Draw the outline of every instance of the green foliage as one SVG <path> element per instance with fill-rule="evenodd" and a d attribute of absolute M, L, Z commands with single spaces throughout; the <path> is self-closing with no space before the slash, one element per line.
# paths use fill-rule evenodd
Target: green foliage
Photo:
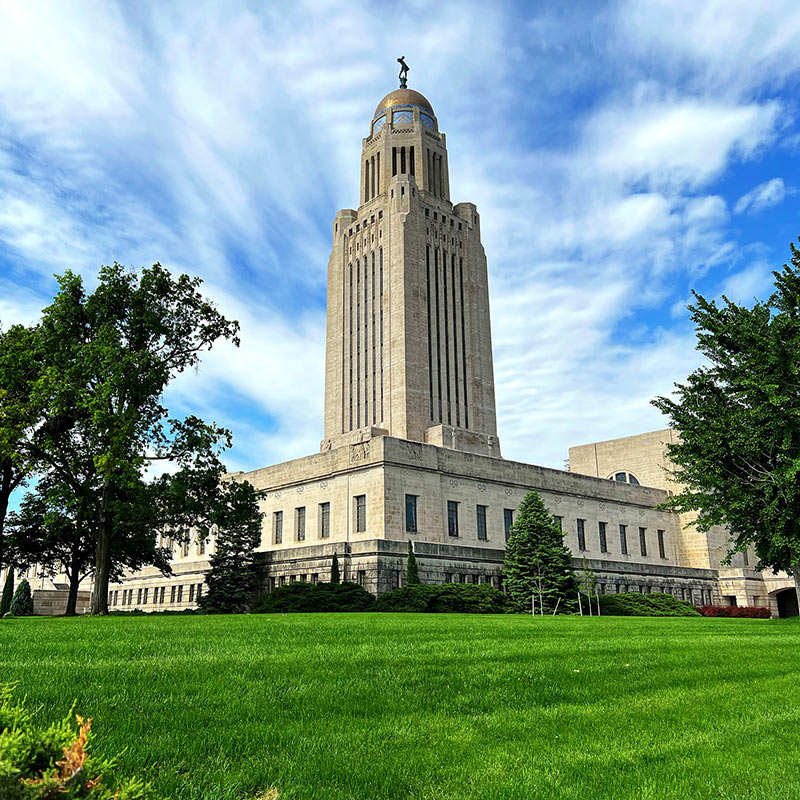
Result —
<path fill-rule="evenodd" d="M 253 613 L 323 612 L 357 612 L 369 610 L 375 601 L 374 596 L 358 585 L 350 582 L 330 583 L 311 583 L 295 582 L 285 586 L 275 588 L 271 593 L 260 598 L 253 607 Z"/>
<path fill-rule="evenodd" d="M 100 268 L 96 290 L 87 295 L 81 278 L 70 271 L 59 277 L 59 292 L 44 313 L 34 341 L 42 367 L 33 391 L 48 423 L 39 427 L 30 447 L 36 458 L 70 488 L 73 505 L 81 511 L 81 525 L 96 547 L 92 613 L 106 613 L 108 580 L 125 568 L 134 570 L 151 564 L 168 573 L 168 555 L 155 545 L 160 532 L 177 541 L 186 540 L 192 527 L 204 528 L 217 501 L 217 487 L 224 471 L 218 455 L 230 442 L 230 433 L 191 416 L 184 420 L 171 419 L 162 399 L 170 380 L 199 363 L 199 354 L 221 338 L 237 342 L 238 323 L 226 320 L 199 291 L 201 280 L 184 275 L 175 278 L 159 263 L 135 273 L 116 264 Z M 151 482 L 147 476 L 151 463 L 167 461 L 179 468 Z"/>
<path fill-rule="evenodd" d="M 676 599 L 672 595 L 665 593 L 652 593 L 648 594 L 630 593 L 608 594 L 599 596 L 601 614 L 609 616 L 664 616 L 670 617 L 683 616 L 700 616 L 699 612 L 688 602 Z"/>
<path fill-rule="evenodd" d="M 4 584 L 2 594 L 0 597 L 0 617 L 4 616 L 10 609 L 14 591 L 14 570 L 10 568 L 8 571 Z"/>
<path fill-rule="evenodd" d="M 214 552 L 209 559 L 210 568 L 205 577 L 207 589 L 198 602 L 199 608 L 208 613 L 244 613 L 250 609 L 258 584 L 258 568 L 256 551 L 261 541 L 261 513 L 258 506 L 257 492 L 249 482 L 230 480 L 224 482 L 218 493 L 218 505 L 212 510 L 212 518 L 217 530 Z"/>
<path fill-rule="evenodd" d="M 0 796 L 5 800 L 54 800 L 58 798 L 91 798 L 95 800 L 140 800 L 146 797 L 150 788 L 138 780 L 115 780 L 115 766 L 113 762 L 96 758 L 91 751 L 91 721 L 77 716 L 77 733 L 70 714 L 60 722 L 45 726 L 36 722 L 36 714 L 28 710 L 25 705 L 14 701 L 11 687 L 0 685 Z"/>
<path fill-rule="evenodd" d="M 576 602 L 577 582 L 571 566 L 571 552 L 563 543 L 563 534 L 537 492 L 527 493 L 520 505 L 505 550 L 505 562 L 504 583 L 506 590 L 520 609 L 527 610 L 531 608 L 531 598 L 535 595 L 537 611 L 543 606 L 545 612 L 571 610 Z"/>
<path fill-rule="evenodd" d="M 410 585 L 420 584 L 421 582 L 419 576 L 417 561 L 414 553 L 413 542 L 409 540 L 408 545 L 407 572 L 407 584 Z"/>
<path fill-rule="evenodd" d="M 371 610 L 385 612 L 469 613 L 474 614 L 497 614 L 508 613 L 515 610 L 513 602 L 504 594 L 488 584 L 450 584 L 424 585 L 420 584 L 410 585 L 393 590 L 380 596 Z"/>
<path fill-rule="evenodd" d="M 660 397 L 653 401 L 680 433 L 680 439 L 666 450 L 675 467 L 673 477 L 686 488 L 664 505 L 679 512 L 697 511 L 697 527 L 704 532 L 716 524 L 729 527 L 733 551 L 741 551 L 751 544 L 759 557 L 758 569 L 766 568 L 794 570 L 796 581 L 800 580 L 800 431 L 800 393 L 797 386 L 800 369 L 800 250 L 791 244 L 791 265 L 784 265 L 781 272 L 775 272 L 776 290 L 766 302 L 757 301 L 751 309 L 724 299 L 720 306 L 694 292 L 694 303 L 688 307 L 697 330 L 697 348 L 708 362 L 693 372 L 683 384 L 677 384 L 674 397 Z"/>
<path fill-rule="evenodd" d="M 330 581 L 332 584 L 336 584 L 340 583 L 340 570 L 339 566 L 338 555 L 334 552 L 332 557 L 331 570 L 331 577 Z"/>
<path fill-rule="evenodd" d="M 28 616 L 32 615 L 34 610 L 31 589 L 29 582 L 23 578 L 14 593 L 9 609 L 12 616 Z"/>

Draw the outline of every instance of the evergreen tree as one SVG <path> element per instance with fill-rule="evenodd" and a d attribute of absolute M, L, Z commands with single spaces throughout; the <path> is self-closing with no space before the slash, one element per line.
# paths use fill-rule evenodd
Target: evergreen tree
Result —
<path fill-rule="evenodd" d="M 333 584 L 340 584 L 340 574 L 338 558 L 337 554 L 334 552 L 332 559 L 331 570 L 331 575 L 330 582 Z"/>
<path fill-rule="evenodd" d="M 512 527 L 505 551 L 505 570 L 504 581 L 508 593 L 521 609 L 531 608 L 531 598 L 535 595 L 537 607 L 549 611 L 571 609 L 575 604 L 577 584 L 572 568 L 570 550 L 564 545 L 562 532 L 536 492 L 529 492 L 520 505 L 517 518 Z"/>
<path fill-rule="evenodd" d="M 7 575 L 0 600 L 0 617 L 1 617 L 10 610 L 14 589 L 14 570 L 10 566 Z"/>
<path fill-rule="evenodd" d="M 220 489 L 221 503 L 216 512 L 215 523 L 217 530 L 215 549 L 209 560 L 210 570 L 205 574 L 206 592 L 199 601 L 200 608 L 209 613 L 245 613 L 251 608 L 258 584 L 257 559 L 256 549 L 261 541 L 261 514 L 259 510 L 256 491 L 250 483 L 227 480 Z"/>
<path fill-rule="evenodd" d="M 12 616 L 28 616 L 33 614 L 33 602 L 31 590 L 29 582 L 24 578 L 20 583 L 15 593 L 11 602 L 10 609 Z"/>
<path fill-rule="evenodd" d="M 407 584 L 409 585 L 421 583 L 419 576 L 417 563 L 413 548 L 413 544 L 409 539 L 408 546 L 407 573 Z"/>

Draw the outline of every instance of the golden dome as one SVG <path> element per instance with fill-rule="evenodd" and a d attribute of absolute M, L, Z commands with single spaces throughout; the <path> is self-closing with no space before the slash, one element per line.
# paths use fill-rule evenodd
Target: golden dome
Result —
<path fill-rule="evenodd" d="M 405 88 L 407 89 L 397 89 L 389 93 L 379 102 L 374 115 L 376 117 L 387 109 L 396 106 L 414 105 L 434 114 L 431 104 L 422 94 L 414 90 Z"/>

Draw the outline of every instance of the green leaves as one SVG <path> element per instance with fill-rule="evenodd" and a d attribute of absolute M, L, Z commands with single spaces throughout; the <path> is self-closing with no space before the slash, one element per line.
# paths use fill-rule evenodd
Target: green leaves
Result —
<path fill-rule="evenodd" d="M 680 442 L 668 446 L 667 454 L 675 466 L 673 478 L 685 488 L 665 504 L 678 512 L 697 511 L 697 527 L 704 531 L 717 524 L 730 528 L 734 552 L 752 545 L 759 557 L 759 568 L 790 569 L 800 562 L 800 485 L 797 479 L 800 468 L 800 261 L 800 251 L 792 244 L 792 263 L 775 273 L 776 289 L 767 302 L 757 302 L 749 309 L 724 298 L 721 306 L 698 295 L 689 309 L 697 328 L 698 348 L 709 362 L 690 375 L 684 384 L 677 384 L 674 398 L 659 397 L 652 403 L 669 417 L 673 427 L 680 431 Z"/>

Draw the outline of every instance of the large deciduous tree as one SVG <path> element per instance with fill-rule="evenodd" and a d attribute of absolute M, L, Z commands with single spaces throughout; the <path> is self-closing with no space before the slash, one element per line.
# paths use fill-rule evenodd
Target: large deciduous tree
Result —
<path fill-rule="evenodd" d="M 209 560 L 210 568 L 205 577 L 206 591 L 199 601 L 200 608 L 209 613 L 242 613 L 250 610 L 258 587 L 257 558 L 256 551 L 261 539 L 261 513 L 259 509 L 256 490 L 248 481 L 225 480 L 219 488 L 217 501 L 203 524 L 198 529 L 197 536 L 204 537 L 214 531 L 215 549 Z"/>
<path fill-rule="evenodd" d="M 217 453 L 230 442 L 230 434 L 193 416 L 184 421 L 170 419 L 162 397 L 172 378 L 198 363 L 200 354 L 221 338 L 237 342 L 238 323 L 224 318 L 198 290 L 201 280 L 184 275 L 174 278 L 159 263 L 135 273 L 117 264 L 101 268 L 97 288 L 88 295 L 79 276 L 69 272 L 58 278 L 60 288 L 52 304 L 44 310 L 36 341 L 43 367 L 35 387 L 35 399 L 44 410 L 45 421 L 35 438 L 32 453 L 72 492 L 84 511 L 83 523 L 95 546 L 92 613 L 107 613 L 108 581 L 124 566 L 135 569 L 150 563 L 164 566 L 163 552 L 156 547 L 156 532 L 168 523 L 187 536 L 196 515 L 215 499 L 214 491 L 204 495 L 201 489 L 217 483 L 222 471 Z M 183 477 L 167 476 L 148 482 L 148 469 L 156 462 L 176 462 Z"/>
<path fill-rule="evenodd" d="M 28 443 L 41 418 L 33 396 L 33 389 L 39 370 L 34 345 L 36 330 L 16 324 L 4 332 L 0 331 L 0 568 L 8 563 L 5 553 L 5 524 L 11 495 L 14 490 L 23 485 L 35 466 Z"/>
<path fill-rule="evenodd" d="M 577 593 L 577 585 L 571 562 L 571 553 L 563 542 L 563 533 L 545 506 L 539 494 L 531 491 L 522 500 L 505 549 L 504 583 L 507 591 L 521 609 L 531 608 L 531 599 L 536 596 L 541 611 L 567 610 L 573 607 Z"/>
<path fill-rule="evenodd" d="M 666 504 L 677 512 L 697 512 L 697 527 L 704 531 L 717 524 L 730 528 L 732 553 L 752 545 L 759 558 L 758 567 L 792 572 L 800 595 L 800 250 L 791 244 L 791 263 L 775 273 L 776 289 L 767 301 L 757 301 L 751 309 L 724 298 L 720 304 L 696 294 L 689 310 L 697 330 L 697 348 L 708 361 L 677 386 L 673 397 L 659 397 L 653 401 L 679 432 L 679 441 L 667 447 L 667 454 L 674 466 L 672 476 L 684 489 Z"/>

